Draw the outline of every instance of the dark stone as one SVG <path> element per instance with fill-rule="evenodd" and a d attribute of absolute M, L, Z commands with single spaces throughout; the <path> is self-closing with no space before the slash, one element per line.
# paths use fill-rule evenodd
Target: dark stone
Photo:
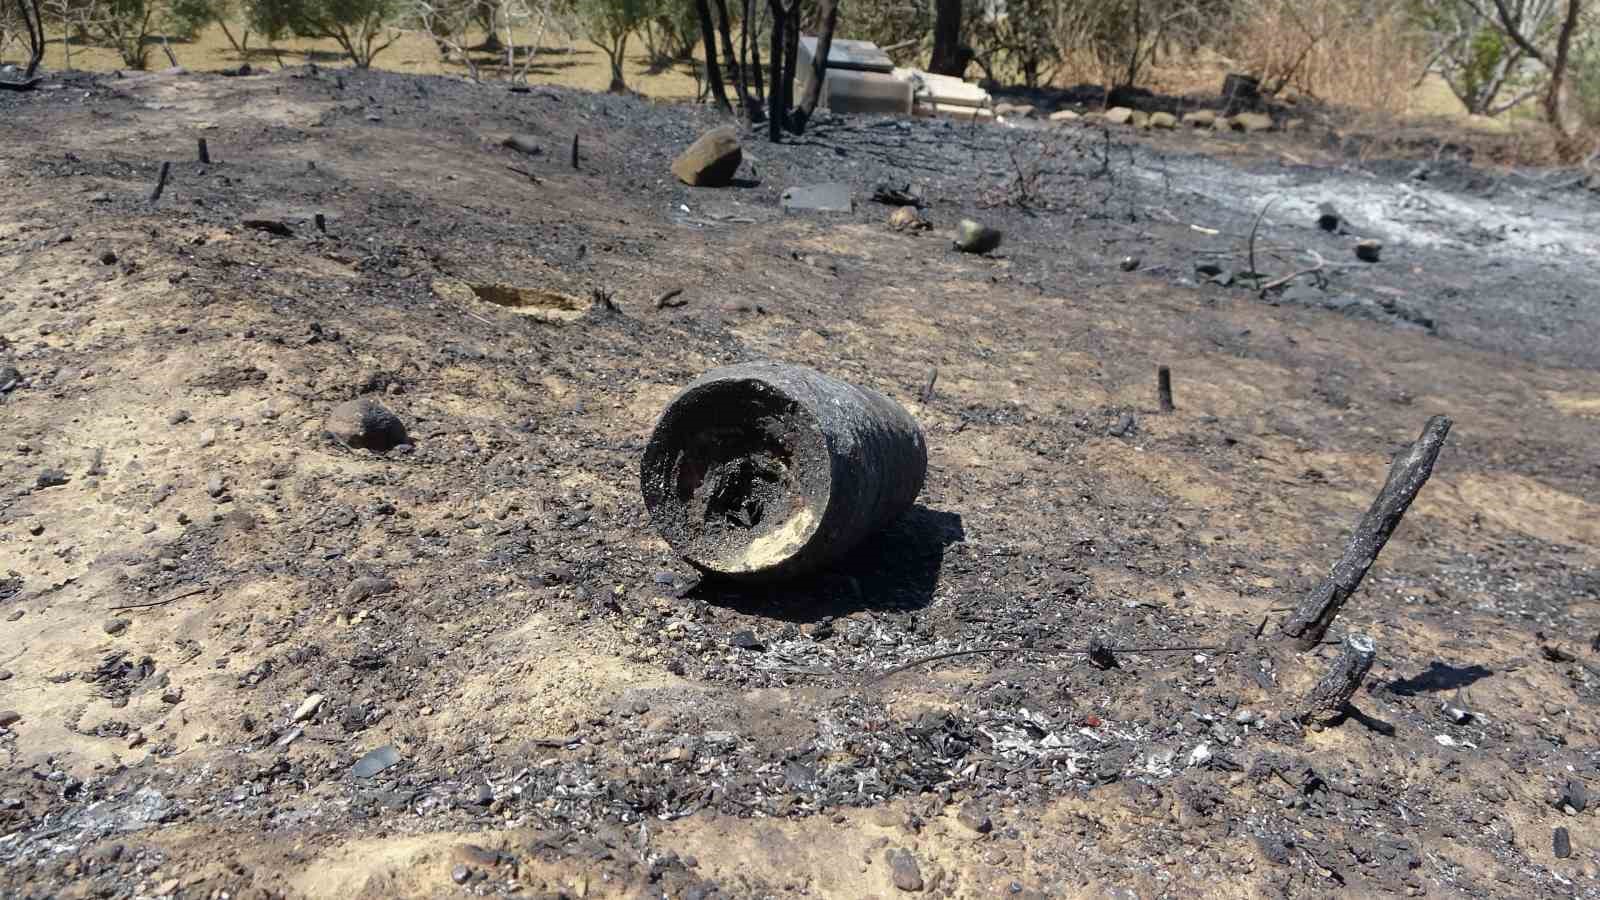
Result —
<path fill-rule="evenodd" d="M 958 225 L 954 243 L 956 249 L 967 253 L 982 254 L 991 252 L 999 247 L 1003 239 L 1003 232 L 969 219 L 963 219 Z"/>
<path fill-rule="evenodd" d="M 1355 254 L 1359 260 L 1371 263 L 1379 262 L 1382 249 L 1381 242 L 1371 239 L 1366 239 L 1357 243 L 1355 247 Z"/>
<path fill-rule="evenodd" d="M 1140 264 L 1140 259 L 1135 256 L 1125 256 L 1119 261 L 1119 266 L 1123 272 L 1130 272 L 1139 268 Z"/>
<path fill-rule="evenodd" d="M 1572 850 L 1569 831 L 1566 827 L 1556 827 L 1553 834 L 1553 852 L 1556 857 L 1562 859 L 1571 858 Z"/>
<path fill-rule="evenodd" d="M 742 630 L 733 634 L 729 640 L 729 645 L 734 648 L 759 652 L 766 648 L 751 630 Z"/>
<path fill-rule="evenodd" d="M 988 834 L 993 828 L 992 820 L 977 801 L 969 801 L 960 808 L 957 818 L 960 823 L 980 834 Z"/>
<path fill-rule="evenodd" d="M 464 864 L 458 864 L 453 867 L 451 875 L 453 881 L 458 884 L 464 884 L 472 877 L 472 869 Z"/>
<path fill-rule="evenodd" d="M 20 713 L 14 710 L 0 710 L 0 727 L 7 727 L 19 721 L 22 717 Z"/>
<path fill-rule="evenodd" d="M 903 848 L 892 848 L 886 851 L 885 859 L 891 869 L 891 874 L 895 888 L 908 892 L 918 892 L 923 890 L 924 882 L 917 860 L 911 852 Z"/>
<path fill-rule="evenodd" d="M 358 602 L 376 596 L 388 593 L 396 589 L 397 584 L 394 580 L 384 577 L 367 576 L 356 579 L 348 585 L 343 594 L 343 599 L 347 602 Z"/>
<path fill-rule="evenodd" d="M 1567 779 L 1557 805 L 1570 807 L 1574 812 L 1582 813 L 1587 808 L 1588 800 L 1586 784 L 1578 779 Z"/>
<path fill-rule="evenodd" d="M 325 424 L 325 429 L 348 446 L 365 449 L 375 452 L 385 452 L 409 441 L 406 429 L 400 418 L 376 402 L 365 397 L 340 403 L 331 410 Z"/>
<path fill-rule="evenodd" d="M 1325 231 L 1332 233 L 1338 231 L 1342 220 L 1340 215 L 1331 203 L 1324 202 L 1318 206 L 1318 217 L 1317 221 L 1318 227 Z"/>
<path fill-rule="evenodd" d="M 117 618 L 113 618 L 106 620 L 103 624 L 103 629 L 107 634 L 115 636 L 120 634 L 125 631 L 130 623 L 127 619 Z"/>
<path fill-rule="evenodd" d="M 64 471 L 57 469 L 46 469 L 38 474 L 36 478 L 36 487 L 40 489 L 64 485 L 70 480 Z"/>

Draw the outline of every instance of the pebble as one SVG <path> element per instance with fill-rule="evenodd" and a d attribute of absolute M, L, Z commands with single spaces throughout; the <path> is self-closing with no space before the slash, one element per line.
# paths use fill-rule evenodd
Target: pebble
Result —
<path fill-rule="evenodd" d="M 69 482 L 68 476 L 60 469 L 46 469 L 38 474 L 36 478 L 36 487 L 40 489 L 64 485 Z"/>
<path fill-rule="evenodd" d="M 306 720 L 316 713 L 324 701 L 324 696 L 319 693 L 312 693 L 302 702 L 292 715 L 291 721 L 296 723 Z"/>
<path fill-rule="evenodd" d="M 1566 859 L 1571 857 L 1572 851 L 1569 830 L 1565 827 L 1556 827 L 1553 834 L 1553 851 L 1556 858 Z"/>
<path fill-rule="evenodd" d="M 340 403 L 331 409 L 324 424 L 324 430 L 346 445 L 376 452 L 386 452 L 408 442 L 409 438 L 404 424 L 400 418 L 377 402 L 366 398 L 361 398 Z"/>
<path fill-rule="evenodd" d="M 176 522 L 180 525 L 186 525 L 190 523 L 191 519 L 187 513 L 180 511 L 176 516 Z"/>
<path fill-rule="evenodd" d="M 183 423 L 189 420 L 191 415 L 189 411 L 185 409 L 180 409 L 173 412 L 168 418 L 168 423 L 175 426 Z"/>
<path fill-rule="evenodd" d="M 39 523 L 34 524 L 29 526 L 28 531 L 31 536 L 38 536 L 42 535 L 45 529 L 43 524 Z"/>
<path fill-rule="evenodd" d="M 1122 271 L 1127 272 L 1131 272 L 1139 268 L 1140 264 L 1140 259 L 1135 256 L 1125 256 L 1120 260 L 1119 265 Z"/>
<path fill-rule="evenodd" d="M 214 498 L 219 498 L 223 493 L 225 488 L 222 476 L 218 473 L 213 473 L 208 479 L 206 488 L 208 495 Z"/>
<path fill-rule="evenodd" d="M 170 557 L 161 557 L 158 562 L 160 568 L 165 571 L 173 571 L 179 568 L 178 560 Z"/>
<path fill-rule="evenodd" d="M 20 713 L 14 710 L 0 710 L 0 727 L 7 727 L 19 721 L 22 717 Z"/>
<path fill-rule="evenodd" d="M 127 619 L 117 618 L 112 618 L 107 620 L 103 624 L 103 630 L 110 635 L 119 635 L 127 629 L 130 623 Z"/>
<path fill-rule="evenodd" d="M 1379 262 L 1382 249 L 1381 242 L 1371 239 L 1366 239 L 1357 243 L 1355 247 L 1355 254 L 1359 260 L 1371 263 Z"/>
<path fill-rule="evenodd" d="M 207 428 L 200 433 L 198 440 L 199 447 L 204 448 L 212 446 L 216 440 L 216 434 L 215 429 Z"/>
<path fill-rule="evenodd" d="M 894 885 L 897 889 L 908 892 L 920 892 L 925 884 L 916 858 L 909 850 L 902 848 L 892 848 L 885 853 L 886 861 L 890 867 Z"/>
<path fill-rule="evenodd" d="M 0 682 L 6 681 L 13 677 L 13 673 L 9 670 L 0 669 Z"/>
<path fill-rule="evenodd" d="M 157 529 L 157 526 L 154 522 L 148 521 L 142 524 L 139 531 L 143 534 L 149 534 L 153 532 Z"/>
<path fill-rule="evenodd" d="M 977 801 L 969 801 L 960 808 L 957 818 L 961 824 L 980 834 L 987 834 L 992 830 L 993 826 L 992 820 Z"/>
<path fill-rule="evenodd" d="M 458 864 L 453 867 L 451 874 L 452 880 L 458 884 L 464 884 L 471 878 L 472 872 L 471 868 L 463 864 Z"/>

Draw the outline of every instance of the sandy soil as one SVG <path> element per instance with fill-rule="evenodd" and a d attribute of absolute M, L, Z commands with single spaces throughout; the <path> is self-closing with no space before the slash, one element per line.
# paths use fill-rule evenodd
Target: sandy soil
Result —
<path fill-rule="evenodd" d="M 710 111 L 550 88 L 519 94 L 437 78 L 297 68 L 261 76 L 74 76 L 0 105 L 0 370 L 0 560 L 0 858 L 5 896 L 416 897 L 465 895 L 738 897 L 1600 896 L 1595 809 L 1571 794 L 1596 780 L 1600 388 L 1591 335 L 1595 199 L 1562 179 L 1444 167 L 1419 185 L 1413 163 L 1366 165 L 1330 137 L 978 130 L 927 122 L 821 121 L 807 138 L 777 147 L 747 138 L 744 188 L 687 189 L 669 179 L 667 162 L 715 118 Z M 801 360 L 902 401 L 927 430 L 931 473 L 917 508 L 837 571 L 768 590 L 701 585 L 650 530 L 637 488 L 639 454 L 654 415 L 682 384 L 712 365 L 753 358 Z M 1441 411 L 1457 422 L 1434 476 L 1335 629 L 1373 635 L 1380 658 L 1348 717 L 1310 729 L 1283 719 L 1334 653 L 1298 654 L 1273 638 L 1273 622 L 1326 571 L 1397 451 Z M 1241 270 L 1260 191 L 1285 195 L 1258 238 L 1271 275 L 1291 271 L 1315 248 L 1341 264 L 1315 296 L 1269 296 L 1196 278 L 1197 253 Z M 322 428 L 334 404 L 374 397 L 404 418 L 414 443 L 382 455 L 340 446 Z M 462 280 L 613 299 L 573 323 L 546 323 L 449 288 Z M 1511 222 L 1551 220 L 1570 236 L 1473 244 L 1468 224 L 1382 202 L 1379 187 Z M 1383 264 L 1347 268 L 1355 233 L 1323 234 L 1305 216 L 1322 197 L 1357 199 L 1340 179 L 1374 185 L 1356 224 L 1386 239 Z M 926 189 L 934 234 L 891 232 L 872 187 L 892 180 Z M 783 187 L 826 179 L 852 186 L 853 214 L 783 215 Z M 985 208 L 1014 175 L 1013 153 L 1045 157 L 1044 204 Z M 956 254 L 947 235 L 959 215 L 981 215 L 1008 231 L 998 256 Z M 1119 668 L 1098 669 L 1079 651 L 1100 634 L 1118 648 Z M 1155 410 L 1156 366 L 1173 367 L 1178 410 Z M 1011 647 L 876 677 L 935 653 Z M 532 158 L 499 145 L 515 131 L 545 144 Z M 162 160 L 176 161 L 161 201 L 146 200 Z M 1553 853 L 1554 828 L 1568 829 L 1571 856 Z M 193 162 L 195 138 L 206 137 L 214 163 Z"/>

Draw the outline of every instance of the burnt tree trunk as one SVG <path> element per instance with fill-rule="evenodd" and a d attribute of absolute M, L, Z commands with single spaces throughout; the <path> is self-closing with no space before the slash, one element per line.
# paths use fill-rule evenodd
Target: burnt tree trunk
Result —
<path fill-rule="evenodd" d="M 1281 627 L 1282 635 L 1296 643 L 1301 650 L 1311 649 L 1323 640 L 1330 625 L 1344 604 L 1353 595 L 1427 479 L 1453 421 L 1442 415 L 1431 418 L 1409 450 L 1394 460 L 1384 486 L 1357 526 L 1343 555 L 1320 585 L 1305 598 Z"/>
<path fill-rule="evenodd" d="M 818 39 L 816 55 L 812 64 L 812 70 L 806 93 L 794 115 L 793 130 L 801 134 L 820 101 L 826 74 L 827 64 L 838 16 L 838 0 L 820 0 L 820 10 L 823 26 Z"/>
<path fill-rule="evenodd" d="M 761 60 L 759 53 L 760 48 L 759 35 L 759 19 L 762 9 L 757 0 L 745 0 L 745 17 L 741 30 L 749 49 L 749 60 L 748 69 L 754 84 L 754 94 L 759 104 L 764 101 L 765 93 Z"/>
<path fill-rule="evenodd" d="M 719 17 L 719 27 L 724 56 L 728 64 L 733 70 L 734 84 L 740 100 L 741 108 L 749 114 L 754 102 L 748 89 L 745 71 L 738 62 L 731 36 L 731 22 L 728 11 L 726 0 L 715 0 Z M 752 120 L 759 121 L 759 117 Z"/>
<path fill-rule="evenodd" d="M 1327 716 L 1335 717 L 1342 713 L 1372 667 L 1375 657 L 1375 643 L 1365 634 L 1350 634 L 1344 640 L 1341 654 L 1324 676 L 1301 701 L 1297 714 L 1301 721 Z"/>
<path fill-rule="evenodd" d="M 717 37 L 710 10 L 707 0 L 696 0 L 697 10 L 700 20 L 706 60 L 707 76 L 713 96 L 721 109 L 731 113 L 732 109 L 726 94 L 717 57 L 716 43 Z"/>
<path fill-rule="evenodd" d="M 781 142 L 785 110 L 785 93 L 782 88 L 784 67 L 785 31 L 787 24 L 787 16 L 782 0 L 768 0 L 773 17 L 770 52 L 771 80 L 768 97 L 769 113 L 769 138 L 773 143 Z"/>
<path fill-rule="evenodd" d="M 962 77 L 968 61 L 960 44 L 962 11 L 962 0 L 937 0 L 933 36 L 934 40 L 929 67 L 930 71 L 937 74 Z"/>
<path fill-rule="evenodd" d="M 782 93 L 785 118 L 785 125 L 792 129 L 792 120 L 791 111 L 795 108 L 794 97 L 794 81 L 797 71 L 800 32 L 801 28 L 800 10 L 800 0 L 790 0 L 785 16 L 786 22 Z"/>

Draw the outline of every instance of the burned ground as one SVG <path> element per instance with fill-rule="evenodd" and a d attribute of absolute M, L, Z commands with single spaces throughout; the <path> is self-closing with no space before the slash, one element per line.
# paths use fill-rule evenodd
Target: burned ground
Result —
<path fill-rule="evenodd" d="M 1321 139 L 1017 130 L 917 121 L 828 121 L 783 147 L 750 140 L 740 188 L 684 189 L 666 175 L 669 160 L 715 118 L 707 112 L 547 88 L 521 94 L 424 77 L 306 70 L 256 77 L 69 78 L 54 90 L 0 97 L 0 368 L 0 466 L 0 683 L 4 892 L 7 896 L 647 896 L 891 896 L 913 885 L 938 896 L 1586 896 L 1600 889 L 1593 815 L 1600 578 L 1595 201 L 1573 173 L 1493 173 L 1418 162 L 1359 163 Z M 762 357 L 809 363 L 902 401 L 927 431 L 930 473 L 918 507 L 835 571 L 772 589 L 702 586 L 651 531 L 637 488 L 641 448 L 661 404 L 708 367 Z M 1272 638 L 1272 622 L 1323 574 L 1399 449 L 1437 412 L 1456 421 L 1433 478 L 1336 628 L 1374 637 L 1379 659 L 1349 718 L 1318 731 L 1282 720 L 1336 648 L 1302 657 Z M 330 408 L 371 395 L 403 418 L 413 443 L 379 454 L 345 448 L 323 434 Z M 545 321 L 436 283 L 502 284 L 595 301 L 576 321 Z M 927 193 L 932 235 L 891 232 L 871 191 L 908 182 Z M 781 215 L 784 187 L 846 181 L 859 199 L 850 215 Z M 1247 235 L 1268 199 L 1255 247 L 1263 282 L 1326 258 L 1326 285 L 1256 296 Z M 998 256 L 958 255 L 943 235 L 965 214 L 1007 231 Z M 1156 412 L 1155 369 L 1173 369 L 1177 411 Z M 930 654 L 1012 647 L 880 676 Z M 1078 652 L 1101 636 L 1120 664 L 1103 670 Z M 1323 201 L 1341 207 L 1347 234 L 1316 228 Z M 1356 262 L 1355 237 L 1383 239 L 1381 263 Z M 545 142 L 535 157 L 500 146 L 511 132 Z M 175 161 L 163 198 L 147 202 L 161 160 Z M 197 135 L 207 137 L 214 164 L 188 163 Z"/>

